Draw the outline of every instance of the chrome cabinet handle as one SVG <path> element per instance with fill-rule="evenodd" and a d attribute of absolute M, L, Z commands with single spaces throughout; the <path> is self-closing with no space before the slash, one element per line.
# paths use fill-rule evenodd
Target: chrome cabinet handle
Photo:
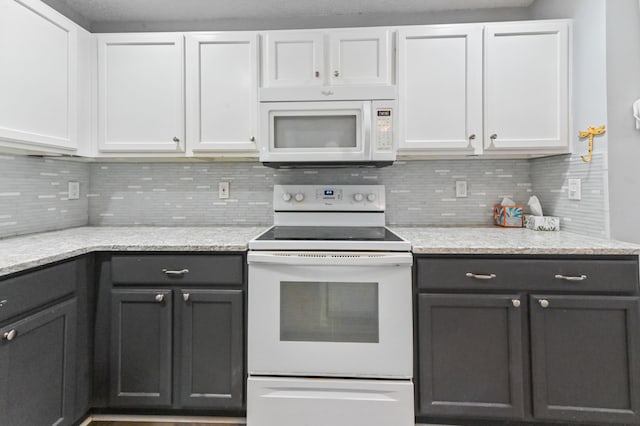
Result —
<path fill-rule="evenodd" d="M 183 300 L 186 302 L 188 302 L 190 297 L 190 294 L 188 293 L 183 293 Z"/>
<path fill-rule="evenodd" d="M 336 77 L 340 76 L 339 75 L 339 71 L 337 70 L 335 70 L 333 75 Z"/>
<path fill-rule="evenodd" d="M 470 140 L 475 140 L 476 138 L 476 134 L 470 134 L 468 138 Z"/>
<path fill-rule="evenodd" d="M 167 276 L 172 277 L 179 277 L 183 276 L 189 272 L 189 269 L 175 270 L 162 269 L 162 272 L 166 274 Z"/>
<path fill-rule="evenodd" d="M 17 335 L 17 331 L 14 329 L 4 333 L 3 334 L 2 336 L 3 340 L 10 341 L 14 340 L 14 339 Z"/>
<path fill-rule="evenodd" d="M 522 302 L 518 299 L 512 299 L 512 303 L 513 307 L 518 308 L 520 307 L 521 303 Z"/>
<path fill-rule="evenodd" d="M 0 300 L 0 308 L 4 306 L 8 301 L 6 300 Z"/>
<path fill-rule="evenodd" d="M 177 137 L 173 137 L 173 142 L 178 143 L 180 142 L 180 139 Z"/>
<path fill-rule="evenodd" d="M 538 300 L 539 305 L 543 308 L 548 308 L 549 306 L 549 301 L 546 299 L 542 299 Z"/>
<path fill-rule="evenodd" d="M 315 77 L 318 78 L 320 77 L 320 73 L 319 71 L 315 71 Z"/>
<path fill-rule="evenodd" d="M 251 142 L 255 142 L 255 140 L 256 140 L 254 136 L 253 135 L 250 139 Z"/>
<path fill-rule="evenodd" d="M 496 275 L 494 274 L 476 274 L 468 272 L 467 274 L 466 272 L 466 277 L 468 277 L 483 280 L 488 280 L 496 278 Z"/>
<path fill-rule="evenodd" d="M 163 302 L 164 300 L 164 294 L 157 294 L 155 297 L 155 301 L 159 303 Z"/>
<path fill-rule="evenodd" d="M 583 281 L 587 279 L 587 276 L 583 274 L 584 275 L 574 276 L 567 276 L 559 274 L 557 274 L 553 277 L 556 279 L 570 281 Z"/>
<path fill-rule="evenodd" d="M 490 135 L 490 139 L 493 140 L 497 139 L 498 135 L 495 133 Z"/>

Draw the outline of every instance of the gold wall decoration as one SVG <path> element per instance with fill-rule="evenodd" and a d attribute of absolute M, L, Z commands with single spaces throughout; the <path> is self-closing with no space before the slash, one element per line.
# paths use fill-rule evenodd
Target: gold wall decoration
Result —
<path fill-rule="evenodd" d="M 592 161 L 594 136 L 597 135 L 603 135 L 606 131 L 605 125 L 598 127 L 590 127 L 585 131 L 579 131 L 579 138 L 589 138 L 589 143 L 588 154 L 587 158 L 581 156 L 582 161 L 586 163 Z"/>

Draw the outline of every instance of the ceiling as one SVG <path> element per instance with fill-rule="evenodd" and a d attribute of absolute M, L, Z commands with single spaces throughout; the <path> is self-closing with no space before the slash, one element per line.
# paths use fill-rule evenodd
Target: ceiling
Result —
<path fill-rule="evenodd" d="M 56 3 L 58 7 L 71 12 L 90 25 L 99 22 L 157 22 L 219 20 L 231 19 L 235 20 L 248 19 L 276 19 L 342 16 L 346 15 L 405 14 L 467 10 L 506 8 L 527 8 L 534 0 L 45 0 L 46 4 Z"/>

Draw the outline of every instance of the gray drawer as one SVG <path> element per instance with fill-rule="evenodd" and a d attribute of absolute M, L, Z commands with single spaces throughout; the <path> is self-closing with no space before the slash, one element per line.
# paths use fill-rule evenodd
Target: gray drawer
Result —
<path fill-rule="evenodd" d="M 0 321 L 38 307 L 73 293 L 76 288 L 77 267 L 76 261 L 68 262 L 0 281 L 0 316 Z"/>
<path fill-rule="evenodd" d="M 244 274 L 244 262 L 242 254 L 219 255 L 203 254 L 175 255 L 116 255 L 112 257 L 112 283 L 118 285 L 242 285 Z M 184 271 L 184 273 L 174 273 L 170 271 Z"/>
<path fill-rule="evenodd" d="M 434 258 L 417 258 L 417 284 L 420 289 L 502 290 L 511 291 L 518 290 L 588 292 L 617 293 L 633 294 L 638 292 L 638 258 L 603 259 L 593 258 L 518 258 L 514 259 L 489 257 L 434 257 Z M 571 277 L 582 277 L 586 278 L 579 280 L 571 280 Z M 485 276 L 494 276 L 490 279 L 481 279 Z M 467 274 L 479 275 L 479 277 L 467 276 Z M 556 276 L 568 277 L 569 280 L 561 278 Z"/>

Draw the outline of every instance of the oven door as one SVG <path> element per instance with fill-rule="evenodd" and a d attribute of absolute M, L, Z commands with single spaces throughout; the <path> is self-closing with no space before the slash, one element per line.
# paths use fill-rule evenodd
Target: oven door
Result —
<path fill-rule="evenodd" d="M 412 378 L 412 317 L 411 272 L 412 257 L 410 253 L 250 252 L 248 256 L 249 268 L 248 313 L 248 367 L 250 375 L 312 376 Z"/>
<path fill-rule="evenodd" d="M 343 102 L 286 102 L 261 104 L 261 136 L 259 140 L 260 154 L 260 162 L 326 162 L 349 161 L 371 161 L 371 102 L 353 101 Z"/>

